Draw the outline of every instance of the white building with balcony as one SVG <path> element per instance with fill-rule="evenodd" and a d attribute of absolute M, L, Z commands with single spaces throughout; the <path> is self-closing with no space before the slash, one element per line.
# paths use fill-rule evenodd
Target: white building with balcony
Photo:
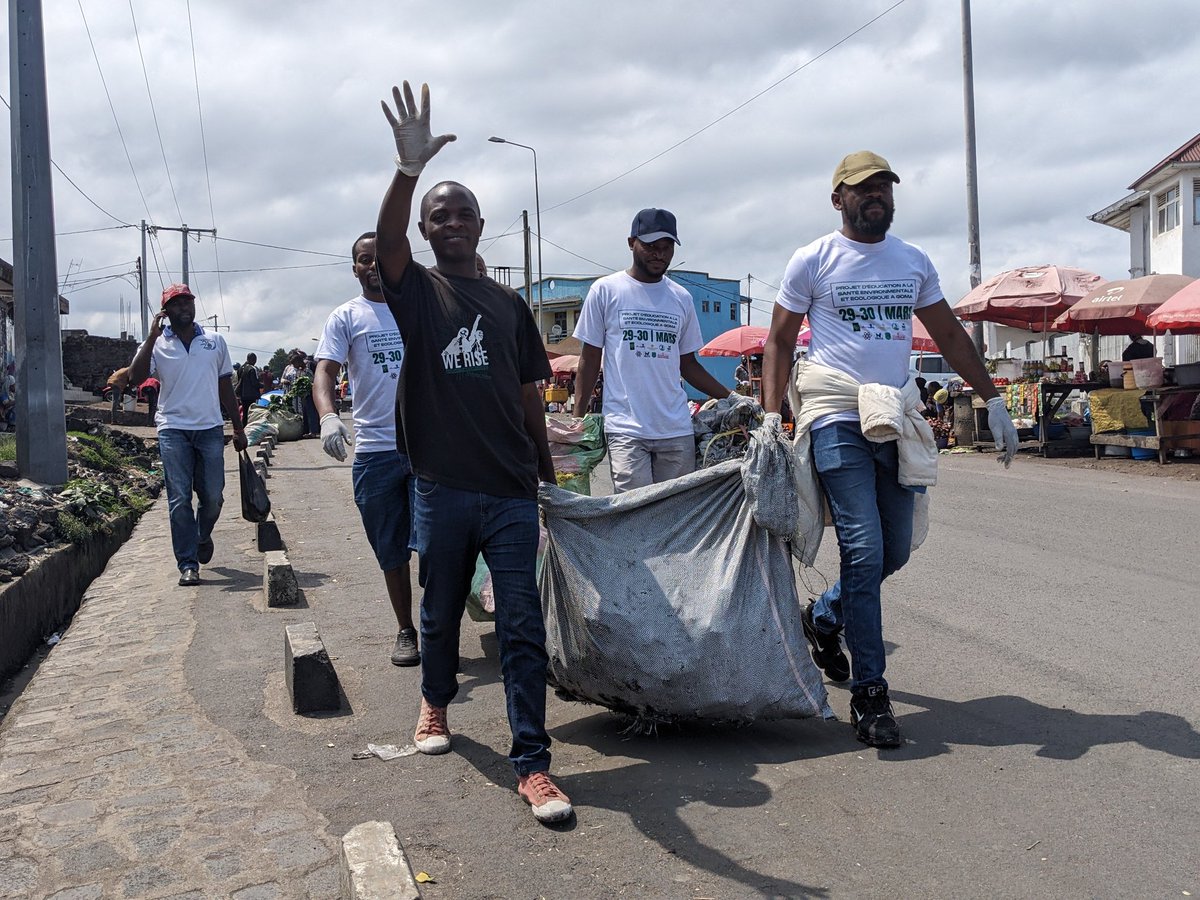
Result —
<path fill-rule="evenodd" d="M 1128 232 L 1130 249 L 1130 278 L 1151 274 L 1179 274 L 1200 277 L 1200 135 L 1197 135 L 1156 164 L 1129 186 L 1130 194 L 1115 203 L 1089 216 L 1089 220 Z M 1200 340 L 1195 336 L 1157 337 L 1158 348 L 1167 365 L 1200 361 Z M 1101 338 L 1101 358 L 1118 358 L 1126 339 L 1122 337 Z"/>

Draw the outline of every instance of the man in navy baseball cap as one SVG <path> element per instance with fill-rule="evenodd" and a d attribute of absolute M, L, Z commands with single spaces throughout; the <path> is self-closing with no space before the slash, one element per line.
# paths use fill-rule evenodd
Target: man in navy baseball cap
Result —
<path fill-rule="evenodd" d="M 679 238 L 675 214 L 663 209 L 646 207 L 635 215 L 628 240 L 633 262 L 629 268 L 594 281 L 586 297 L 573 335 L 582 343 L 575 387 L 577 397 L 590 397 L 603 363 L 604 375 L 603 412 L 614 491 L 618 493 L 680 477 L 695 469 L 695 444 L 687 397 L 681 379 L 702 393 L 721 400 L 731 392 L 704 369 L 695 354 L 704 343 L 694 302 L 688 291 L 667 276 Z"/>
<path fill-rule="evenodd" d="M 681 243 L 678 238 L 676 218 L 672 213 L 666 210 L 655 208 L 646 208 L 637 213 L 632 224 L 630 237 L 641 241 L 646 244 L 650 244 L 662 238 L 669 238 L 677 245 Z"/>

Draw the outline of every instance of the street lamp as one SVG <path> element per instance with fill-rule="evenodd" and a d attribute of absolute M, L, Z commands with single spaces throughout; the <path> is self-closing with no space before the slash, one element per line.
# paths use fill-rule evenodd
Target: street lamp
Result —
<path fill-rule="evenodd" d="M 535 187 L 535 218 L 538 235 L 537 245 L 538 263 L 538 296 L 537 323 L 539 334 L 544 335 L 542 320 L 543 298 L 542 242 L 540 219 L 540 199 L 537 169 L 537 156 L 536 151 L 533 147 L 496 136 L 492 136 L 488 140 L 493 143 L 506 144 L 530 150 L 533 155 L 533 160 Z"/>

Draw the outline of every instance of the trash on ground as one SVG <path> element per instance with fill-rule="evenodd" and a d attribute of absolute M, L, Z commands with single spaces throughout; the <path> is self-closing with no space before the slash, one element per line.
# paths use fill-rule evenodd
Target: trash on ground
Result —
<path fill-rule="evenodd" d="M 358 760 L 372 758 L 377 758 L 388 761 L 403 757 L 414 755 L 418 752 L 416 746 L 411 744 L 400 747 L 393 745 L 379 745 L 368 742 L 366 750 L 355 751 L 352 755 L 352 759 Z"/>

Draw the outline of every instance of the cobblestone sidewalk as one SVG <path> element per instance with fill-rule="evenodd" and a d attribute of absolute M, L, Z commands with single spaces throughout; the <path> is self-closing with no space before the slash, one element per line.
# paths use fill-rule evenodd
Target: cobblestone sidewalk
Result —
<path fill-rule="evenodd" d="M 205 602 L 204 590 L 175 586 L 165 495 L 145 515 L 132 536 L 90 588 L 80 612 L 0 726 L 0 898 L 210 898 L 334 897 L 338 895 L 337 845 L 290 770 L 248 759 L 235 737 L 211 722 L 189 693 L 184 674 L 184 658 L 194 631 L 196 609 Z M 237 525 L 236 468 L 226 487 L 226 503 L 216 536 Z"/>

